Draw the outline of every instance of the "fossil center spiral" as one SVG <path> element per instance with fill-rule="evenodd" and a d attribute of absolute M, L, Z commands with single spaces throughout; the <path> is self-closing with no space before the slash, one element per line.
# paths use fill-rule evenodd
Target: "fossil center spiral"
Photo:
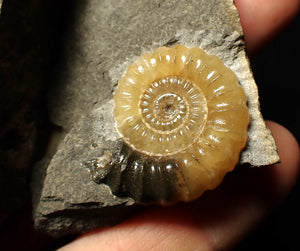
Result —
<path fill-rule="evenodd" d="M 120 128 L 126 142 L 136 150 L 154 156 L 161 156 L 174 154 L 183 150 L 195 142 L 200 135 L 203 129 L 207 119 L 207 101 L 201 89 L 195 84 L 189 80 L 176 76 L 165 76 L 165 77 L 146 83 L 138 98 L 137 112 L 126 119 L 126 126 Z"/>
<path fill-rule="evenodd" d="M 154 107 L 154 113 L 155 117 L 159 120 L 166 121 L 170 123 L 174 122 L 176 119 L 181 117 L 182 115 L 185 116 L 186 110 L 187 109 L 186 104 L 182 97 L 175 93 L 168 93 L 160 96 L 155 100 Z"/>
<path fill-rule="evenodd" d="M 207 114 L 207 109 L 206 100 L 200 89 L 190 81 L 174 76 L 168 76 L 150 84 L 149 86 L 141 96 L 140 101 L 140 109 L 144 124 L 154 133 L 158 134 L 158 140 L 164 140 L 164 137 L 167 136 L 166 140 L 172 144 L 174 140 L 184 134 L 189 137 L 197 137 L 200 133 L 205 123 Z M 189 145 L 194 139 L 194 138 L 183 144 L 177 150 L 181 150 Z M 176 151 L 169 148 L 168 152 Z"/>

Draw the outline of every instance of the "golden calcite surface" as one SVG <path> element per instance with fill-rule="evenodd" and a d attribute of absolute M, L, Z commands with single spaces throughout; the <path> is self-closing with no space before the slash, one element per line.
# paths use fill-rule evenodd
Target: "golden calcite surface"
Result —
<path fill-rule="evenodd" d="M 224 66 L 223 62 L 216 56 L 208 55 L 200 48 L 188 48 L 180 44 L 171 48 L 161 47 L 152 53 L 147 53 L 141 56 L 139 60 L 129 66 L 127 71 L 119 81 L 118 89 L 114 96 L 115 107 L 114 114 L 117 129 L 125 143 L 133 150 L 162 161 L 169 159 L 176 162 L 180 170 L 177 185 L 176 200 L 190 201 L 200 196 L 205 190 L 214 188 L 219 185 L 227 172 L 233 170 L 239 160 L 241 151 L 246 145 L 248 136 L 247 131 L 249 120 L 246 96 L 235 75 L 231 70 Z"/>

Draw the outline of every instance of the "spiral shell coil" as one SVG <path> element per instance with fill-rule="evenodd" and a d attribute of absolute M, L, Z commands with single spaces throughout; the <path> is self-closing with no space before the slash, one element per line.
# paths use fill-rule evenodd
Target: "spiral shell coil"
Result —
<path fill-rule="evenodd" d="M 116 123 L 116 128 L 122 140 L 122 145 L 113 155 L 113 160 L 102 168 L 111 170 L 101 181 L 110 185 L 112 192 L 118 195 L 133 197 L 136 201 L 144 203 L 152 202 L 169 203 L 180 201 L 189 201 L 198 198 L 206 190 L 213 189 L 221 183 L 225 174 L 234 169 L 239 160 L 241 152 L 247 142 L 247 130 L 249 122 L 249 115 L 247 105 L 247 98 L 234 73 L 216 56 L 206 54 L 201 48 L 188 48 L 181 45 L 177 45 L 172 48 L 161 47 L 152 53 L 147 53 L 141 56 L 138 61 L 130 65 L 119 81 L 117 90 L 114 96 L 115 107 L 114 116 Z"/>

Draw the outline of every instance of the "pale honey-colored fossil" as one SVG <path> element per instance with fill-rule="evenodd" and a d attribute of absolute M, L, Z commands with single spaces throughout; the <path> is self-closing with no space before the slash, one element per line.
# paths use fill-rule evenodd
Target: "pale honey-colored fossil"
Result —
<path fill-rule="evenodd" d="M 102 168 L 105 174 L 95 179 L 109 184 L 114 194 L 121 196 L 129 196 L 142 203 L 159 202 L 163 204 L 173 203 L 179 201 L 190 201 L 199 197 L 204 191 L 213 189 L 221 183 L 225 174 L 233 170 L 239 161 L 240 154 L 247 142 L 247 131 L 249 120 L 246 96 L 235 75 L 219 58 L 213 55 L 207 55 L 201 48 L 188 48 L 181 45 L 177 45 L 172 48 L 161 47 L 152 53 L 147 53 L 141 56 L 138 61 L 130 65 L 125 73 L 119 81 L 117 90 L 114 96 L 115 107 L 114 112 L 116 127 L 122 142 L 119 150 L 112 154 L 111 161 Z"/>

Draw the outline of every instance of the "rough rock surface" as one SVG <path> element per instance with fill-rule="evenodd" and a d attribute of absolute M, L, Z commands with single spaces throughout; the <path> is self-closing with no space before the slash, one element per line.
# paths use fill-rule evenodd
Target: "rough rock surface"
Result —
<path fill-rule="evenodd" d="M 136 208 L 131 198 L 119 198 L 112 195 L 109 188 L 103 184 L 97 184 L 92 181 L 88 169 L 83 166 L 84 162 L 102 155 L 105 148 L 113 148 L 117 142 L 118 136 L 114 129 L 112 113 L 113 106 L 112 95 L 117 82 L 129 64 L 135 61 L 142 53 L 154 51 L 157 47 L 165 45 L 182 44 L 189 47 L 199 46 L 209 54 L 215 54 L 222 59 L 226 66 L 235 72 L 247 95 L 251 121 L 249 129 L 249 143 L 241 158 L 241 162 L 256 166 L 271 164 L 279 161 L 274 141 L 260 114 L 257 90 L 246 55 L 242 31 L 237 12 L 231 0 L 159 1 L 141 1 L 89 0 L 78 4 L 74 10 L 73 21 L 70 21 L 64 41 L 65 47 L 61 62 L 56 74 L 55 87 L 50 94 L 50 110 L 52 122 L 63 127 L 67 132 L 52 159 L 38 165 L 34 177 L 35 223 L 37 228 L 41 228 L 53 235 L 83 232 L 94 227 L 117 223 Z"/>

